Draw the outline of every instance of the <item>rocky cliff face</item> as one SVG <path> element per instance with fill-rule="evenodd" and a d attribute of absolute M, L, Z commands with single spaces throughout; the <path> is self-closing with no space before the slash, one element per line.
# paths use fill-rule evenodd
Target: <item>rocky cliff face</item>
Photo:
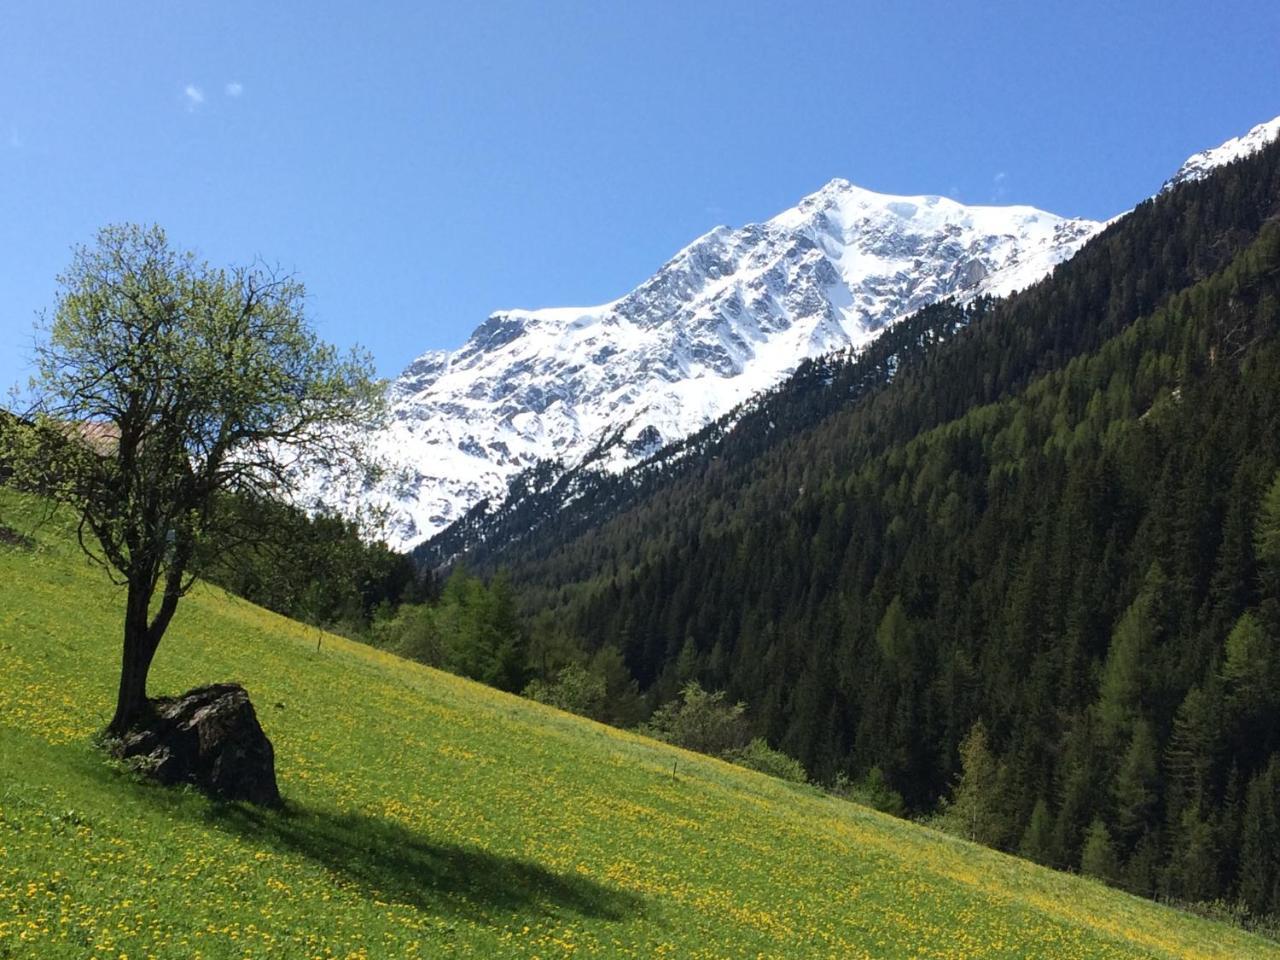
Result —
<path fill-rule="evenodd" d="M 1103 226 L 1091 220 L 1067 219 L 1029 207 L 966 206 L 941 196 L 883 196 L 838 179 L 766 222 L 738 228 L 717 227 L 680 251 L 648 280 L 615 302 L 590 307 L 500 311 L 487 319 L 457 351 L 432 351 L 419 356 L 389 388 L 394 420 L 377 445 L 399 469 L 395 481 L 360 493 L 360 502 L 390 507 L 389 539 L 397 547 L 410 547 L 438 532 L 483 498 L 502 498 L 510 477 L 543 459 L 574 465 L 589 456 L 598 469 L 620 470 L 687 435 L 785 377 L 802 359 L 865 343 L 888 324 L 942 298 L 1003 295 L 1033 284 L 1074 253 Z M 1191 156 L 1164 188 L 1202 176 L 1210 169 L 1257 149 L 1280 134 L 1279 117 L 1217 148 Z"/>
<path fill-rule="evenodd" d="M 1002 295 L 1033 283 L 1075 252 L 1101 226 L 1093 221 L 1064 219 L 1029 207 L 971 207 L 937 196 L 893 197 L 864 190 L 838 179 L 765 223 L 738 228 L 717 227 L 682 250 L 643 284 L 619 300 L 600 306 L 495 312 L 457 351 L 430 351 L 417 359 L 389 386 L 394 421 L 378 445 L 401 469 L 398 481 L 365 494 L 392 506 L 391 538 L 397 546 L 410 546 L 441 529 L 482 498 L 501 496 L 511 475 L 543 458 L 575 462 L 608 439 L 600 468 L 621 469 L 688 434 L 786 376 L 802 359 L 863 343 L 887 324 L 941 298 Z"/>

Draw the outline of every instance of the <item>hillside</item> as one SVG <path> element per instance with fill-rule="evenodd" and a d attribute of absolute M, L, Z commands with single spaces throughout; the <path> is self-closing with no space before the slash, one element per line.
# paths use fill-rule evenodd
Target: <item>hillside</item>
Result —
<path fill-rule="evenodd" d="M 985 834 L 988 842 L 1058 866 L 1080 867 L 1089 836 L 1106 838 L 1106 874 L 1133 891 L 1192 900 L 1245 900 L 1256 913 L 1280 913 L 1276 799 L 1280 794 L 1279 686 L 1280 556 L 1263 549 L 1280 517 L 1277 385 L 1280 380 L 1280 145 L 1275 145 L 1164 193 L 1108 228 L 1043 283 L 1007 301 L 924 311 L 889 332 L 892 348 L 808 368 L 689 457 L 677 456 L 634 482 L 588 489 L 565 515 L 521 508 L 496 513 L 497 526 L 470 531 L 472 565 L 507 565 L 527 604 L 592 648 L 616 645 L 651 702 L 664 702 L 690 677 L 751 705 L 757 731 L 824 780 L 879 769 L 914 810 L 932 810 L 955 780 L 960 742 L 981 723 L 998 758 L 1001 819 Z"/>
<path fill-rule="evenodd" d="M 275 744 L 286 814 L 219 806 L 195 794 L 142 785 L 105 765 L 88 741 L 109 713 L 118 649 L 117 596 L 54 523 L 33 529 L 29 510 L 0 490 L 0 522 L 33 533 L 30 545 L 0 540 L 0 818 L 0 957 L 107 957 L 724 956 L 1201 958 L 1280 957 L 1277 945 L 829 798 L 566 715 L 299 626 L 210 588 L 199 588 L 180 611 L 156 663 L 152 686 L 162 692 L 234 677 L 249 686 Z"/>

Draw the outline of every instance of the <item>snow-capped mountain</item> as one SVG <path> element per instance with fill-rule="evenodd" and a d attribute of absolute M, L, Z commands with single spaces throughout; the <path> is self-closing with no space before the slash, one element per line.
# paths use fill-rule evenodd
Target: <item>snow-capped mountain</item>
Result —
<path fill-rule="evenodd" d="M 458 351 L 432 351 L 416 359 L 390 387 L 393 422 L 380 444 L 385 454 L 406 467 L 397 489 L 377 492 L 393 499 L 392 542 L 403 548 L 431 536 L 484 497 L 502 496 L 511 475 L 543 458 L 577 462 L 607 435 L 617 440 L 600 462 L 605 469 L 623 469 L 669 442 L 687 435 L 787 375 L 803 359 L 864 342 L 887 324 L 941 298 L 1005 294 L 1033 283 L 1075 252 L 1101 225 L 1092 221 L 1066 219 L 1032 208 L 967 206 L 940 196 L 897 197 L 874 193 L 837 179 L 769 221 L 736 229 L 720 226 L 694 241 L 631 293 L 611 303 L 588 307 L 495 312 Z"/>
<path fill-rule="evenodd" d="M 1197 153 L 1187 159 L 1175 174 L 1163 185 L 1161 193 L 1187 181 L 1202 179 L 1214 168 L 1247 156 L 1261 149 L 1280 136 L 1280 115 L 1272 120 L 1256 125 L 1242 136 L 1230 139 L 1217 147 Z"/>
<path fill-rule="evenodd" d="M 1026 206 L 966 206 L 942 196 L 883 196 L 838 179 L 768 221 L 739 228 L 717 227 L 680 251 L 648 280 L 620 299 L 600 306 L 500 311 L 490 316 L 457 351 L 431 351 L 417 358 L 389 387 L 393 422 L 376 443 L 388 460 L 400 468 L 396 481 L 361 494 L 361 501 L 390 507 L 390 543 L 405 549 L 434 535 L 482 499 L 503 497 L 510 477 L 543 459 L 572 465 L 591 455 L 593 467 L 621 471 L 667 443 L 686 436 L 784 378 L 801 360 L 866 342 L 886 325 L 946 296 L 967 300 L 982 294 L 1003 295 L 1033 284 L 1070 256 L 1105 225 L 1084 219 L 1067 219 Z M 1280 117 L 1187 160 L 1163 190 L 1258 149 L 1280 134 Z"/>

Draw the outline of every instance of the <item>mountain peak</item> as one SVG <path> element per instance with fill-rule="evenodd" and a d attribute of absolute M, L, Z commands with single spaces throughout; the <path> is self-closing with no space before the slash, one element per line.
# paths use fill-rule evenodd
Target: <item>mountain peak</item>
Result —
<path fill-rule="evenodd" d="M 679 251 L 648 279 L 619 299 L 598 306 L 496 311 L 454 352 L 431 351 L 418 358 L 388 389 L 394 417 L 378 443 L 404 483 L 360 496 L 393 509 L 393 545 L 407 548 L 439 531 L 485 498 L 502 498 L 512 477 L 540 461 L 557 460 L 570 467 L 590 459 L 594 469 L 623 470 L 665 443 L 681 439 L 785 378 L 802 360 L 867 343 L 888 325 L 946 297 L 964 301 L 983 295 L 1003 296 L 1039 281 L 1104 227 L 1093 221 L 1060 217 L 1029 206 L 970 206 L 939 195 L 898 196 L 873 192 L 837 176 L 794 206 L 761 223 L 715 227 Z M 1280 134 L 1280 117 L 1188 160 L 1171 183 L 1200 177 L 1214 167 L 1259 149 Z"/>
<path fill-rule="evenodd" d="M 1220 145 L 1197 153 L 1188 158 L 1174 175 L 1162 187 L 1160 192 L 1164 192 L 1184 182 L 1202 179 L 1215 168 L 1250 155 L 1270 144 L 1280 136 L 1280 115 L 1270 120 L 1256 125 L 1243 135 L 1229 139 Z"/>
<path fill-rule="evenodd" d="M 854 183 L 844 177 L 836 177 L 829 181 L 816 191 L 802 198 L 797 207 L 802 208 L 819 204 L 839 203 L 844 204 L 850 202 L 869 204 L 878 204 L 904 198 L 871 190 Z"/>
<path fill-rule="evenodd" d="M 811 196 L 827 196 L 853 192 L 870 192 L 842 177 L 834 177 Z"/>
<path fill-rule="evenodd" d="M 501 497 L 511 476 L 543 459 L 576 464 L 591 456 L 599 469 L 622 470 L 664 444 L 683 438 L 784 378 L 804 359 L 861 345 L 897 319 L 948 296 L 964 300 L 986 293 L 1000 295 L 1028 286 L 1076 251 L 1101 225 L 1062 218 L 1027 207 L 967 207 L 946 198 L 880 195 L 837 177 L 793 207 L 762 223 L 714 228 L 678 252 L 647 280 L 618 300 L 592 307 L 496 311 L 456 351 L 424 353 L 391 387 L 392 423 L 380 446 L 409 483 L 395 493 L 380 492 L 397 514 L 391 539 L 403 548 L 433 534 L 483 498 Z"/>

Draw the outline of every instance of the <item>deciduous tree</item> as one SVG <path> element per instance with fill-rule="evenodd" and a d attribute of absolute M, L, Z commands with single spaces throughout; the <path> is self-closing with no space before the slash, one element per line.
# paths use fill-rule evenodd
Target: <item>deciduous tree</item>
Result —
<path fill-rule="evenodd" d="M 305 467 L 363 463 L 355 441 L 381 414 L 381 397 L 367 353 L 340 354 L 316 336 L 304 316 L 304 288 L 296 279 L 261 266 L 218 268 L 173 249 L 161 228 L 119 224 L 101 230 L 94 245 L 76 249 L 70 267 L 58 280 L 57 304 L 37 346 L 30 407 L 17 425 L 4 430 L 0 460 L 10 461 L 14 481 L 68 507 L 77 519 L 80 545 L 124 590 L 123 653 L 116 708 L 107 730 L 120 734 L 146 712 L 146 676 L 180 600 L 218 545 L 264 534 L 242 524 L 243 511 L 224 509 L 228 497 L 282 501 L 297 497 Z"/>

